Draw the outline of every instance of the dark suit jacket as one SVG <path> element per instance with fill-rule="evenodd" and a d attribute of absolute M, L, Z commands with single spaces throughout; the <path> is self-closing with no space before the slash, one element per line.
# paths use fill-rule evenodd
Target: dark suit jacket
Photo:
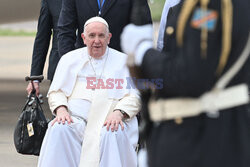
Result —
<path fill-rule="evenodd" d="M 57 38 L 58 30 L 57 25 L 60 12 L 61 8 L 62 0 L 42 0 L 41 3 L 41 7 L 40 14 L 38 22 L 37 32 L 34 44 L 32 60 L 31 71 L 31 76 L 35 75 L 39 75 L 43 74 L 44 65 L 46 60 L 47 55 L 51 37 L 51 34 L 53 34 L 52 48 L 50 52 L 49 60 L 48 75 L 48 80 L 52 80 L 57 64 L 60 58 L 58 54 L 58 42 Z"/>
<path fill-rule="evenodd" d="M 99 10 L 97 0 L 63 0 L 62 10 L 61 11 L 58 24 L 59 32 L 58 37 L 59 51 L 59 55 L 61 56 L 66 53 L 77 48 L 84 46 L 81 36 L 83 29 L 84 23 L 90 18 L 98 15 Z M 121 51 L 120 42 L 120 35 L 123 29 L 127 24 L 131 23 L 131 11 L 133 4 L 133 0 L 106 0 L 102 8 L 100 16 L 104 18 L 108 22 L 110 31 L 112 33 L 112 37 L 109 46 L 117 50 Z M 151 23 L 151 16 L 149 8 L 147 4 L 147 9 L 146 16 L 147 20 L 144 22 Z M 78 29 L 77 38 L 76 35 L 76 29 Z"/>

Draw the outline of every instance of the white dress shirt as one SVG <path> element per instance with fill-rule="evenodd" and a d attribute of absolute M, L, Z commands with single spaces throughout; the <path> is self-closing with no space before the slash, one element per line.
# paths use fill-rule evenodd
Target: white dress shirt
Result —
<path fill-rule="evenodd" d="M 159 32 L 157 43 L 157 49 L 161 51 L 164 45 L 164 34 L 167 21 L 167 19 L 168 13 L 170 8 L 176 5 L 181 1 L 179 0 L 166 0 L 164 6 L 163 10 L 162 11 L 161 19 L 160 23 Z"/>

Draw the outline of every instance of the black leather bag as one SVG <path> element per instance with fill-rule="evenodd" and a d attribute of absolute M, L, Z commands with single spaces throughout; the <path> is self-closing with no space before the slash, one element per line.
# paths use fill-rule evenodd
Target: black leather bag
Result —
<path fill-rule="evenodd" d="M 40 99 L 36 96 L 35 91 L 31 91 L 33 92 L 29 95 L 25 105 L 20 116 L 19 117 L 14 133 L 14 141 L 15 147 L 18 153 L 24 154 L 35 155 L 39 155 L 42 142 L 46 132 L 48 126 L 48 122 L 46 119 L 44 114 L 40 103 L 41 103 Z"/>

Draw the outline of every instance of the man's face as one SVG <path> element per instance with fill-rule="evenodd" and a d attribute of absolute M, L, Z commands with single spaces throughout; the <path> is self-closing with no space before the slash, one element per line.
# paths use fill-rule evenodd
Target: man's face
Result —
<path fill-rule="evenodd" d="M 111 35 L 112 37 L 111 33 L 109 33 L 107 28 L 103 23 L 97 22 L 92 22 L 85 27 L 84 33 L 82 33 L 82 38 L 84 42 L 85 45 L 87 45 L 88 51 L 91 57 L 97 58 L 103 56 L 106 50 L 106 48 L 110 41 Z"/>

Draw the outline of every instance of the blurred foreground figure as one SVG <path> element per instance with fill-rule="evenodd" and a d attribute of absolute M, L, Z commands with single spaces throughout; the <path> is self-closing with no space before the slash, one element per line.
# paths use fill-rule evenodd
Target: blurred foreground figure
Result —
<path fill-rule="evenodd" d="M 153 79 L 158 78 L 163 78 L 163 87 L 151 86 L 152 93 L 142 96 L 143 104 L 147 106 L 148 110 L 144 108 L 143 114 L 146 121 L 146 144 L 148 152 L 148 162 L 150 167 L 231 167 L 245 167 L 250 166 L 250 110 L 248 88 L 250 77 L 250 62 L 249 55 L 250 45 L 249 41 L 250 21 L 249 0 L 183 0 L 177 5 L 170 9 L 164 35 L 164 47 L 162 52 L 152 48 L 152 25 L 144 25 L 140 26 L 130 25 L 126 26 L 121 36 L 122 48 L 124 52 L 130 55 L 130 63 L 134 61 L 139 68 L 143 78 Z"/>

